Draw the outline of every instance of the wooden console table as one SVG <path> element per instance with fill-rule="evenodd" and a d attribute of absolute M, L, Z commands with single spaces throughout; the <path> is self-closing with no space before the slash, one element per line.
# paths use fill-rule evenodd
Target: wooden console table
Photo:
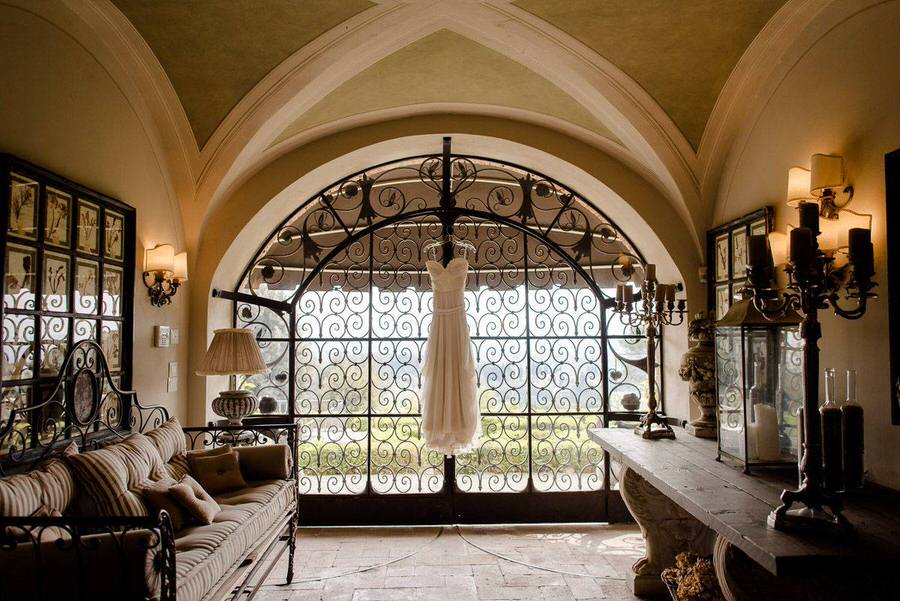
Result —
<path fill-rule="evenodd" d="M 591 429 L 589 435 L 620 465 L 619 482 L 623 500 L 641 528 L 646 544 L 646 556 L 635 563 L 629 584 L 636 595 L 650 595 L 664 592 L 660 577 L 661 570 L 674 564 L 674 555 L 687 549 L 701 555 L 713 555 L 717 576 L 728 601 L 783 600 L 867 600 L 900 598 L 900 587 L 895 566 L 900 558 L 900 493 L 883 489 L 863 491 L 847 501 L 845 515 L 854 527 L 852 535 L 841 537 L 775 531 L 766 525 L 767 513 L 780 504 L 779 496 L 783 488 L 793 485 L 781 475 L 748 475 L 716 459 L 716 442 L 695 438 L 679 430 L 677 440 L 644 440 L 629 429 Z"/>

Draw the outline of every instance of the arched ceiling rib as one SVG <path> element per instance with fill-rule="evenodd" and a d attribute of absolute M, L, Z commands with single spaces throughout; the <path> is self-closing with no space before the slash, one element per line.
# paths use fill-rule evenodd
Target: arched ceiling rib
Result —
<path fill-rule="evenodd" d="M 375 4 L 366 0 L 229 0 L 225 1 L 191 0 L 112 0 L 113 4 L 129 19 L 151 48 L 165 70 L 185 110 L 198 145 L 202 147 L 235 104 L 259 81 L 282 61 L 320 35 Z"/>
<path fill-rule="evenodd" d="M 417 41 L 385 58 L 348 80 L 304 113 L 281 133 L 275 143 L 285 140 L 315 126 L 374 111 L 404 106 L 431 103 L 459 103 L 477 105 L 493 105 L 525 110 L 556 117 L 616 141 L 614 134 L 572 97 L 549 81 L 526 67 L 457 33 L 442 29 Z"/>
<path fill-rule="evenodd" d="M 786 0 L 631 0 L 599 2 L 595 0 L 516 0 L 513 4 L 544 20 L 572 36 L 616 65 L 643 87 L 670 116 L 694 148 L 698 148 L 704 129 L 721 90 L 744 51 L 761 29 Z"/>

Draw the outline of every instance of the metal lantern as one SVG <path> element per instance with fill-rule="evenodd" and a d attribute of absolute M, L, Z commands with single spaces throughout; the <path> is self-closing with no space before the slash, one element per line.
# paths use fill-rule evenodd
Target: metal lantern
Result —
<path fill-rule="evenodd" d="M 767 319 L 754 307 L 751 299 L 745 299 L 734 304 L 722 319 L 715 323 L 715 349 L 718 428 L 718 458 L 727 457 L 738 461 L 747 474 L 753 467 L 770 467 L 796 465 L 798 457 L 798 414 L 804 400 L 802 369 L 803 345 L 798 326 L 801 317 L 793 312 L 774 320 Z"/>

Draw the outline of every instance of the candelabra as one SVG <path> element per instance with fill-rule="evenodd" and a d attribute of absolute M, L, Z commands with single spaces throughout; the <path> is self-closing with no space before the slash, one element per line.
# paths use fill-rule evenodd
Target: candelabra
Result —
<path fill-rule="evenodd" d="M 657 284 L 654 264 L 647 264 L 644 269 L 645 277 L 642 283 L 639 298 L 635 299 L 632 287 L 621 283 L 617 285 L 616 302 L 614 309 L 622 324 L 634 328 L 644 327 L 647 344 L 647 353 L 646 366 L 648 377 L 648 413 L 643 416 L 639 425 L 635 429 L 635 433 L 646 439 L 675 439 L 675 434 L 663 415 L 657 412 L 658 403 L 656 398 L 655 371 L 656 336 L 660 327 L 664 325 L 676 326 L 683 323 L 685 311 L 685 299 L 675 300 L 676 285 Z"/>
<path fill-rule="evenodd" d="M 874 265 L 870 230 L 859 228 L 849 230 L 848 264 L 836 267 L 834 252 L 818 249 L 818 206 L 814 203 L 800 204 L 800 227 L 792 230 L 790 237 L 790 257 L 785 269 L 788 279 L 786 287 L 779 289 L 774 283 L 774 264 L 766 236 L 751 236 L 748 240 L 748 260 L 749 282 L 755 307 L 768 319 L 777 319 L 792 310 L 801 315 L 800 334 L 804 341 L 803 362 L 804 399 L 803 414 L 805 433 L 801 459 L 799 463 L 800 485 L 796 490 L 783 490 L 781 497 L 782 504 L 769 515 L 768 524 L 775 529 L 847 527 L 841 496 L 838 491 L 826 490 L 823 484 L 823 463 L 821 425 L 818 403 L 819 377 L 819 339 L 822 333 L 817 311 L 832 308 L 835 314 L 846 319 L 857 319 L 865 315 L 868 299 L 876 296 L 871 290 L 876 285 L 872 280 Z M 848 308 L 840 306 L 842 293 L 845 300 L 856 304 Z M 803 507 L 792 508 L 797 502 Z"/>

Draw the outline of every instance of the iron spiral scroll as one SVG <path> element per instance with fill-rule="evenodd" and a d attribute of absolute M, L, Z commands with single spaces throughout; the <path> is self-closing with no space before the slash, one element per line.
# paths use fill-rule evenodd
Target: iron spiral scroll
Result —
<path fill-rule="evenodd" d="M 587 429 L 639 418 L 641 408 L 627 412 L 619 401 L 628 392 L 647 399 L 643 333 L 612 320 L 610 293 L 616 283 L 639 275 L 644 260 L 631 242 L 593 203 L 551 178 L 517 166 L 479 157 L 452 154 L 447 139 L 443 153 L 381 164 L 336 182 L 300 205 L 261 246 L 233 292 L 235 326 L 253 328 L 272 373 L 239 380 L 238 384 L 275 399 L 282 410 L 300 423 L 299 467 L 301 495 L 439 494 L 448 492 L 515 493 L 596 491 L 608 488 L 610 476 L 601 449 L 587 439 Z M 421 436 L 420 366 L 431 319 L 431 294 L 423 247 L 433 239 L 445 242 L 437 258 L 447 261 L 461 249 L 445 243 L 452 237 L 473 243 L 465 298 L 467 318 L 478 370 L 479 401 L 483 418 L 480 448 L 453 461 L 425 449 Z"/>

